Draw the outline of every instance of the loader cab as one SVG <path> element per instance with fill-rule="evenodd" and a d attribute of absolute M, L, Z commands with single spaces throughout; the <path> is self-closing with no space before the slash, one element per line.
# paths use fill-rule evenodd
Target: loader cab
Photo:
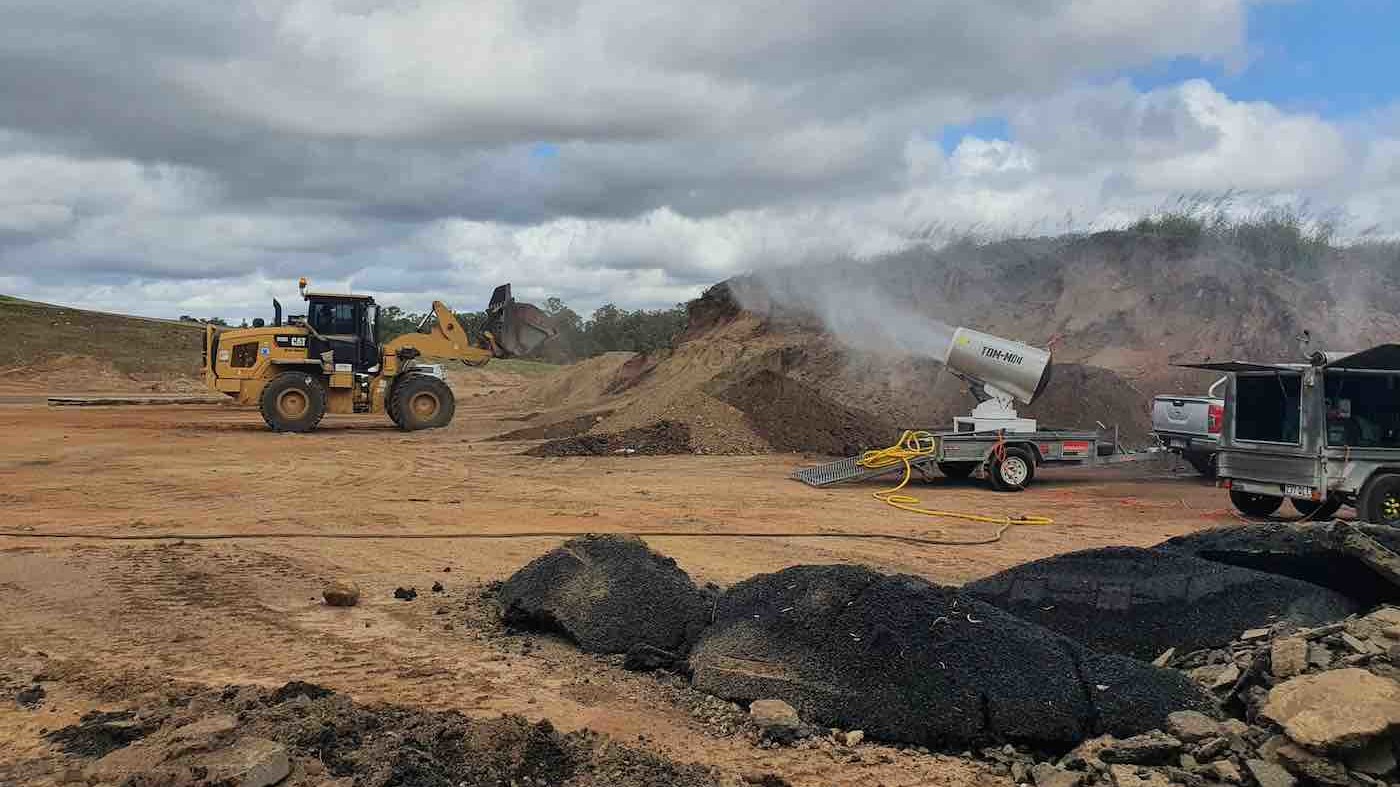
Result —
<path fill-rule="evenodd" d="M 336 294 L 306 293 L 307 311 L 304 322 L 321 337 L 319 343 L 314 335 L 309 343 L 314 357 L 328 350 L 332 351 L 336 365 L 350 364 L 355 372 L 366 372 L 380 363 L 379 323 L 379 309 L 371 296 Z"/>

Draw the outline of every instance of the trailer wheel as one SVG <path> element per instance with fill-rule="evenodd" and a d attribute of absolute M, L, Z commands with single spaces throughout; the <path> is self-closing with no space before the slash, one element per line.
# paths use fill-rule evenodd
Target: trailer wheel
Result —
<path fill-rule="evenodd" d="M 1342 502 L 1339 498 L 1332 496 L 1323 501 L 1315 501 L 1308 499 L 1291 498 L 1290 500 L 1295 510 L 1305 518 L 1313 521 L 1330 520 L 1342 506 Z"/>
<path fill-rule="evenodd" d="M 1033 480 L 1035 472 L 1035 461 L 1027 450 L 1017 447 L 1006 448 L 1002 456 L 993 458 L 991 466 L 991 477 L 994 488 L 1000 491 L 1014 492 L 1024 490 Z"/>
<path fill-rule="evenodd" d="M 958 480 L 966 479 L 972 475 L 977 466 L 977 462 L 938 462 L 938 468 L 945 477 Z"/>
<path fill-rule="evenodd" d="M 1230 490 L 1230 499 L 1234 506 L 1243 514 L 1256 517 L 1268 517 L 1272 515 L 1281 507 L 1283 500 L 1282 496 L 1274 496 L 1247 492 L 1240 490 Z"/>
<path fill-rule="evenodd" d="M 1400 527 L 1400 474 L 1390 473 L 1383 473 L 1375 476 L 1367 483 L 1359 501 L 1358 512 L 1362 521 L 1393 527 Z"/>

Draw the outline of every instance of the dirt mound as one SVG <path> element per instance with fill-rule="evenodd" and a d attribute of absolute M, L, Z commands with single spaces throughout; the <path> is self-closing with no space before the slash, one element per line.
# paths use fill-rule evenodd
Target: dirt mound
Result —
<path fill-rule="evenodd" d="M 1400 538 L 1400 532 L 1388 527 L 1339 521 L 1327 523 L 1310 522 L 1249 524 L 1210 529 L 1171 539 L 1157 548 L 1192 555 L 1211 561 L 1283 575 L 1333 589 L 1351 598 L 1364 607 L 1400 600 Z"/>
<path fill-rule="evenodd" d="M 686 424 L 670 421 L 662 421 L 657 423 L 616 433 L 596 434 L 584 434 L 545 443 L 527 450 L 526 455 L 548 457 L 576 456 L 645 455 L 693 454 L 690 438 L 690 431 Z"/>
<path fill-rule="evenodd" d="M 1134 707 L 1137 714 L 1111 713 L 1115 727 L 1143 731 L 1161 723 L 1160 712 L 1184 708 L 1209 709 L 1210 699 L 1164 671 L 1122 659 L 1098 670 L 1105 675 L 1115 667 L 1133 678 L 1090 688 L 1079 667 L 1083 649 L 1066 639 L 952 590 L 909 576 L 888 576 L 857 566 L 800 566 L 742 581 L 719 597 L 714 621 L 695 646 L 690 659 L 696 688 L 736 701 L 779 697 L 796 707 L 806 720 L 830 726 L 861 729 L 877 738 L 935 746 L 959 746 L 1010 741 L 1051 746 L 1066 746 L 1096 732 L 1098 693 L 1110 692 L 1116 707 Z"/>
<path fill-rule="evenodd" d="M 843 456 L 858 454 L 865 449 L 888 445 L 899 435 L 896 427 L 869 413 L 838 404 L 805 383 L 766 369 L 736 379 L 717 381 L 715 397 L 745 414 L 748 425 L 773 449 L 780 451 L 798 451 Z"/>
<path fill-rule="evenodd" d="M 384 704 L 358 705 L 345 695 L 324 690 L 287 697 L 269 688 L 230 687 L 191 693 L 164 707 L 141 710 L 156 729 L 147 737 L 90 765 L 89 773 L 121 775 L 125 784 L 186 783 L 175 778 L 224 751 L 247 750 L 249 741 L 262 741 L 260 749 L 280 759 L 289 784 L 314 784 L 330 779 L 353 779 L 356 787 L 496 787 L 506 784 L 594 785 L 707 787 L 717 782 L 705 768 L 675 764 L 650 753 L 627 748 L 589 731 L 561 734 L 547 721 L 533 722 L 514 716 L 477 720 L 455 711 L 437 712 Z M 51 740 L 79 740 L 93 721 L 86 720 L 48 735 Z M 71 752 L 84 757 L 100 757 L 108 752 L 95 750 Z"/>
<path fill-rule="evenodd" d="M 1307 626 L 1344 617 L 1357 609 L 1355 603 L 1337 592 L 1294 579 L 1207 561 L 1187 555 L 1130 547 L 1110 547 L 1071 553 L 1025 564 L 964 586 L 966 592 L 1011 613 L 1065 635 L 1095 650 L 1150 660 L 1170 648 L 1189 649 L 1218 646 L 1229 642 L 1243 631 L 1285 621 Z"/>
<path fill-rule="evenodd" d="M 539 407 L 549 409 L 588 406 L 603 397 L 621 367 L 637 355 L 629 352 L 610 352 L 566 366 L 536 382 L 530 388 L 529 399 Z"/>
<path fill-rule="evenodd" d="M 641 539 L 621 536 L 588 536 L 572 540 L 531 562 L 506 581 L 497 595 L 506 624 L 561 633 L 585 650 L 598 653 L 624 653 L 641 644 L 680 654 L 708 620 L 709 605 L 705 593 L 695 587 L 688 575 L 671 560 L 649 549 Z"/>
<path fill-rule="evenodd" d="M 599 413 L 589 413 L 566 419 L 522 428 L 496 436 L 490 439 L 497 441 L 526 440 L 553 440 L 578 436 L 587 432 L 608 415 L 611 411 L 604 411 Z"/>
<path fill-rule="evenodd" d="M 202 364 L 204 325 L 103 313 L 14 299 L 0 296 L 0 331 L 6 339 L 0 346 L 0 369 L 23 367 L 43 371 L 48 363 L 81 356 L 93 359 L 122 378 L 133 374 L 141 382 L 198 377 Z M 81 379 L 78 387 L 65 387 L 64 390 L 101 390 L 83 386 Z"/>

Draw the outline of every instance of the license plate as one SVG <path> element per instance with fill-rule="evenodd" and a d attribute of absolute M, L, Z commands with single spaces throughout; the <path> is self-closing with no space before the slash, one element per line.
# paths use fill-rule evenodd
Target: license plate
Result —
<path fill-rule="evenodd" d="M 1285 497 L 1311 499 L 1313 495 L 1314 491 L 1311 487 L 1295 485 L 1284 485 L 1283 492 Z"/>

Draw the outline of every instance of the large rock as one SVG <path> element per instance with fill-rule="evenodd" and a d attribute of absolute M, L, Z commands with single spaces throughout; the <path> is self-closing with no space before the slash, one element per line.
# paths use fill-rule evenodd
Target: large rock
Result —
<path fill-rule="evenodd" d="M 719 598 L 714 622 L 694 647 L 690 659 L 695 685 L 702 690 L 738 702 L 777 697 L 793 705 L 807 721 L 844 729 L 860 729 L 877 738 L 938 746 L 1011 741 L 1060 745 L 1076 742 L 1094 731 L 1096 686 L 1087 686 L 1080 665 L 1092 661 L 1077 644 L 957 592 L 911 576 L 887 576 L 856 566 L 799 566 L 740 582 Z M 1113 672 L 1112 685 L 1102 684 L 1126 708 L 1148 687 L 1155 688 L 1167 671 L 1123 660 L 1101 666 L 1103 675 Z M 1135 725 L 1122 713 L 1117 720 L 1128 735 L 1162 723 L 1141 712 Z M 1195 691 L 1192 702 L 1206 702 Z"/>
<path fill-rule="evenodd" d="M 1400 601 L 1400 534 L 1393 528 L 1339 521 L 1329 522 L 1262 523 L 1230 526 L 1200 531 L 1171 539 L 1159 545 L 1159 549 L 1192 555 L 1216 562 L 1288 576 L 1339 591 L 1366 608 L 1385 601 Z"/>
<path fill-rule="evenodd" d="M 1340 593 L 1288 577 L 1234 567 L 1175 552 L 1127 547 L 1110 547 L 1066 554 L 1018 566 L 963 587 L 970 594 L 1030 621 L 1066 635 L 1098 651 L 1118 653 L 1148 660 L 1174 646 L 1180 652 L 1230 643 L 1245 630 L 1287 621 L 1307 626 L 1344 618 L 1356 610 L 1356 604 Z"/>
<path fill-rule="evenodd" d="M 1282 726 L 1289 738 L 1305 746 L 1319 750 L 1360 749 L 1374 739 L 1387 734 L 1400 725 L 1400 684 L 1358 668 L 1347 668 L 1311 675 L 1296 677 L 1272 688 L 1262 711 L 1263 715 Z"/>
<path fill-rule="evenodd" d="M 709 599 L 673 561 L 649 549 L 641 538 L 607 535 L 579 537 L 531 562 L 505 582 L 498 595 L 506 624 L 555 631 L 568 637 L 585 650 L 598 653 L 626 653 L 638 644 L 681 653 L 708 621 Z"/>

